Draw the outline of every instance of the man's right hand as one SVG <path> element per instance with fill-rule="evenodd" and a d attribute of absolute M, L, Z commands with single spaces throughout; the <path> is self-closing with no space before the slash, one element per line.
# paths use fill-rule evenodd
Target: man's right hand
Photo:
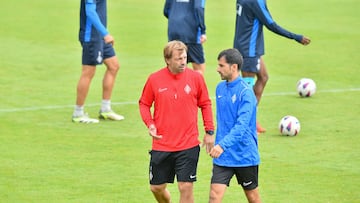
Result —
<path fill-rule="evenodd" d="M 149 131 L 149 135 L 153 137 L 153 138 L 158 140 L 161 139 L 162 139 L 162 135 L 157 135 L 157 129 L 154 124 L 151 124 L 148 129 Z"/>
<path fill-rule="evenodd" d="M 114 38 L 111 36 L 113 35 L 107 34 L 104 38 L 105 43 L 108 44 L 114 45 Z"/>

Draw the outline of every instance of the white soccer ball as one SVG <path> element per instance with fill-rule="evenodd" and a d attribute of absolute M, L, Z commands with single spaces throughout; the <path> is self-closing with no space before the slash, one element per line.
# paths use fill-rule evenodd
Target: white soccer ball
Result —
<path fill-rule="evenodd" d="M 300 131 L 300 123 L 299 121 L 296 117 L 289 115 L 285 116 L 280 120 L 279 126 L 279 130 L 282 135 L 291 136 L 296 136 Z"/>
<path fill-rule="evenodd" d="M 297 83 L 297 90 L 298 94 L 302 97 L 309 97 L 316 93 L 316 85 L 314 81 L 312 79 L 308 78 L 301 78 Z"/>

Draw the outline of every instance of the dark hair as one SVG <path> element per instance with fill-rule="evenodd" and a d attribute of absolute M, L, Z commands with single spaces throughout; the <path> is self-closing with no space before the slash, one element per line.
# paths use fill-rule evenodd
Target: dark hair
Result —
<path fill-rule="evenodd" d="M 238 66 L 238 70 L 240 70 L 243 64 L 243 58 L 241 54 L 237 49 L 233 48 L 229 49 L 227 49 L 220 52 L 217 59 L 219 60 L 220 58 L 224 56 L 225 59 L 228 64 L 237 64 Z"/>

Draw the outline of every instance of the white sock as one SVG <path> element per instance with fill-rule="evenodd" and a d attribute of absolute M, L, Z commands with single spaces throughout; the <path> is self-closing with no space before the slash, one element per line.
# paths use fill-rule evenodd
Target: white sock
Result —
<path fill-rule="evenodd" d="M 107 112 L 111 111 L 111 101 L 109 100 L 102 100 L 101 109 L 102 112 Z"/>
<path fill-rule="evenodd" d="M 75 105 L 74 112 L 73 111 L 73 116 L 76 117 L 84 115 L 84 106 Z"/>

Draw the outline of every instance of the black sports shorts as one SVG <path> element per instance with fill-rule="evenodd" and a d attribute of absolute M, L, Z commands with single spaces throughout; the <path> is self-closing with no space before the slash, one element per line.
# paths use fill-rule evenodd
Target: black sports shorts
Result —
<path fill-rule="evenodd" d="M 192 63 L 193 62 L 197 64 L 201 64 L 205 63 L 205 59 L 204 55 L 203 46 L 201 44 L 197 44 L 193 43 L 195 44 L 186 44 L 187 48 L 188 48 L 187 55 L 187 61 L 188 63 Z"/>
<path fill-rule="evenodd" d="M 196 177 L 197 167 L 199 156 L 200 148 L 198 145 L 194 147 L 186 150 L 174 152 L 167 152 L 151 150 L 149 153 L 151 154 L 149 169 L 149 180 L 151 185 L 158 185 L 166 183 L 173 183 L 175 174 L 178 182 L 192 182 L 196 181 Z"/>
<path fill-rule="evenodd" d="M 260 57 L 250 57 L 248 58 L 243 58 L 243 64 L 241 70 L 242 71 L 247 72 L 258 73 L 260 70 Z"/>
<path fill-rule="evenodd" d="M 97 65 L 102 64 L 105 59 L 115 56 L 115 52 L 112 45 L 111 44 L 107 44 L 106 44 L 103 40 L 99 41 L 81 42 L 82 48 L 82 65 Z"/>
<path fill-rule="evenodd" d="M 224 184 L 228 186 L 229 186 L 231 178 L 232 178 L 235 173 L 237 180 L 238 184 L 242 186 L 244 190 L 250 190 L 254 189 L 258 187 L 258 165 L 254 166 L 244 167 L 226 167 L 220 166 L 213 164 L 213 169 L 212 173 L 211 184 L 215 183 L 220 184 Z"/>

